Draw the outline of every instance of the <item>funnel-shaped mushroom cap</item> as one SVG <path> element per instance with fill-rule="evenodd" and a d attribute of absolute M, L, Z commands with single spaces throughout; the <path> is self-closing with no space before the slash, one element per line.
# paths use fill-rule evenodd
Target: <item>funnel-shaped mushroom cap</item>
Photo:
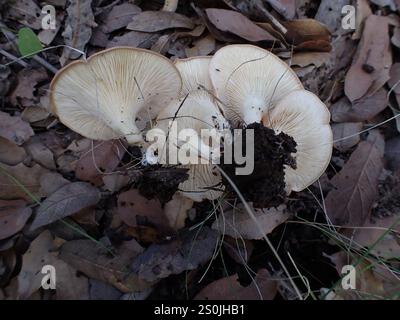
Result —
<path fill-rule="evenodd" d="M 326 169 L 330 161 L 333 147 L 333 138 L 330 124 L 330 114 L 327 108 L 320 100 L 317 96 L 305 90 L 298 90 L 291 93 L 279 101 L 275 108 L 270 112 L 265 114 L 263 120 L 264 125 L 273 129 L 278 133 L 283 132 L 287 134 L 293 138 L 297 144 L 297 151 L 293 156 L 296 160 L 297 169 L 285 167 L 285 180 L 287 191 L 301 191 L 316 181 L 323 173 Z"/>
<path fill-rule="evenodd" d="M 203 57 L 194 57 L 186 59 L 178 59 L 175 61 L 175 65 L 179 71 L 182 77 L 183 87 L 182 94 L 184 97 L 187 93 L 206 89 L 208 90 L 212 90 L 212 86 L 211 81 L 209 75 L 209 66 L 211 59 L 208 55 Z"/>
<path fill-rule="evenodd" d="M 184 98 L 175 100 L 162 110 L 157 119 L 154 129 L 164 133 L 167 138 L 162 150 L 158 150 L 154 153 L 155 149 L 148 148 L 153 154 L 147 154 L 148 159 L 153 159 L 157 157 L 159 162 L 174 165 L 182 163 L 182 159 L 178 155 L 180 150 L 185 146 L 186 149 L 190 145 L 191 152 L 196 151 L 198 155 L 196 163 L 185 164 L 185 167 L 189 169 L 189 178 L 179 185 L 179 190 L 187 197 L 197 201 L 201 201 L 205 199 L 213 200 L 219 197 L 223 193 L 217 189 L 222 189 L 221 184 L 221 177 L 218 171 L 214 167 L 212 163 L 219 158 L 220 144 L 220 140 L 225 133 L 224 129 L 229 127 L 228 123 L 215 104 L 212 96 L 202 90 L 197 92 L 192 92 Z M 192 145 L 186 135 L 181 135 L 183 129 L 191 129 L 194 143 Z M 203 129 L 213 130 L 210 136 L 204 134 Z M 165 157 L 171 153 L 177 155 L 174 160 Z"/>
<path fill-rule="evenodd" d="M 251 45 L 229 45 L 222 48 L 216 52 L 210 63 L 210 76 L 216 95 L 223 103 L 226 116 L 233 121 L 248 124 L 261 121 L 262 114 L 273 108 L 282 98 L 294 90 L 304 89 L 299 79 L 286 63 L 270 52 L 261 48 Z"/>
<path fill-rule="evenodd" d="M 70 64 L 58 72 L 51 84 L 51 103 L 53 111 L 57 114 L 61 122 L 73 130 L 86 137 L 97 140 L 106 140 L 125 137 L 131 144 L 142 141 L 141 131 L 147 122 L 154 118 L 164 106 L 179 95 L 182 84 L 180 74 L 171 61 L 164 57 L 151 51 L 136 48 L 120 47 L 106 50 L 93 55 L 86 61 L 77 61 Z"/>

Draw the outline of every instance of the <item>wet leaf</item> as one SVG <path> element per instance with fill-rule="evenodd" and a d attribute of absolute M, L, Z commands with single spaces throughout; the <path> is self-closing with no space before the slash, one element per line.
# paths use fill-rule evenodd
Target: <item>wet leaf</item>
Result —
<path fill-rule="evenodd" d="M 32 223 L 31 228 L 33 230 L 61 219 L 75 213 L 84 208 L 97 204 L 100 199 L 100 193 L 97 188 L 94 187 L 88 183 L 82 182 L 73 182 L 62 187 L 43 201 L 37 212 L 36 216 Z"/>
<path fill-rule="evenodd" d="M 333 224 L 344 226 L 362 226 L 369 217 L 371 208 L 378 194 L 378 180 L 383 168 L 384 141 L 382 136 L 375 132 L 370 135 L 369 139 L 360 143 L 347 162 L 344 167 L 331 181 L 335 189 L 330 191 L 325 201 L 327 213 Z"/>
<path fill-rule="evenodd" d="M 196 295 L 195 300 L 273 300 L 277 292 L 277 282 L 270 279 L 271 277 L 269 273 L 266 269 L 259 270 L 252 283 L 248 287 L 243 287 L 238 280 L 238 275 L 234 275 L 229 277 L 223 278 L 213 282 L 200 291 L 201 292 Z"/>
<path fill-rule="evenodd" d="M 24 227 L 32 212 L 31 208 L 27 207 L 27 203 L 22 200 L 14 200 L 10 201 L 0 200 L 0 240 L 10 237 L 18 232 Z"/>
<path fill-rule="evenodd" d="M 127 29 L 135 31 L 148 32 L 155 32 L 175 28 L 193 29 L 195 26 L 192 20 L 185 16 L 174 12 L 160 11 L 146 11 L 138 14 L 134 15 L 131 22 L 127 25 Z"/>

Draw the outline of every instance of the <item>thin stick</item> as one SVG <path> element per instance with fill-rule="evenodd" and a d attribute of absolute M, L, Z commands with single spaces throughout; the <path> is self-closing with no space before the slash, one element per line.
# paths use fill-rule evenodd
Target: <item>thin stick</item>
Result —
<path fill-rule="evenodd" d="M 27 68 L 28 66 L 28 65 L 25 61 L 19 60 L 18 59 L 18 58 L 4 50 L 0 48 L 0 54 L 1 54 L 13 61 L 16 62 L 22 66 L 22 67 Z"/>

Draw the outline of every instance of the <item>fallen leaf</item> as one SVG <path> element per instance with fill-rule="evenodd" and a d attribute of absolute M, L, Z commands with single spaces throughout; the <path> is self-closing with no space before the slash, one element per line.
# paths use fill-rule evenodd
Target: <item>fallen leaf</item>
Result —
<path fill-rule="evenodd" d="M 193 42 L 193 46 L 189 48 L 185 48 L 185 52 L 187 57 L 202 56 L 206 56 L 213 52 L 214 51 L 216 47 L 216 43 L 215 38 L 210 35 L 207 35 L 207 36 Z"/>
<path fill-rule="evenodd" d="M 399 27 L 395 27 L 397 28 L 394 28 L 393 35 L 391 39 L 391 43 L 398 48 L 400 48 L 400 29 Z"/>
<path fill-rule="evenodd" d="M 352 39 L 354 40 L 358 40 L 361 38 L 364 27 L 365 20 L 371 15 L 372 15 L 372 11 L 367 0 L 357 0 L 356 28 L 354 33 L 353 34 Z"/>
<path fill-rule="evenodd" d="M 107 48 L 115 47 L 120 46 L 128 46 L 148 49 L 155 43 L 160 36 L 158 33 L 150 33 L 144 32 L 130 31 L 121 36 L 117 36 L 115 37 L 107 43 Z"/>
<path fill-rule="evenodd" d="M 89 280 L 84 275 L 78 274 L 77 270 L 73 268 L 61 259 L 54 259 L 53 265 L 56 270 L 56 294 L 57 300 L 89 300 Z"/>
<path fill-rule="evenodd" d="M 49 196 L 55 192 L 60 188 L 70 183 L 67 179 L 63 178 L 64 177 L 60 174 L 56 172 L 46 172 L 40 176 L 40 191 L 45 197 Z"/>
<path fill-rule="evenodd" d="M 107 15 L 103 21 L 101 29 L 106 33 L 110 33 L 116 30 L 126 27 L 131 21 L 133 16 L 141 12 L 141 9 L 137 6 L 133 4 L 129 3 L 123 3 L 113 7 L 111 11 Z"/>
<path fill-rule="evenodd" d="M 173 240 L 162 244 L 153 244 L 135 259 L 132 266 L 132 270 L 139 278 L 150 282 L 165 278 L 172 274 L 179 274 L 186 270 L 193 270 L 206 263 L 211 257 L 216 247 L 218 236 L 217 232 L 204 226 L 199 230 L 195 230 L 188 232 Z"/>
<path fill-rule="evenodd" d="M 367 222 L 361 229 L 355 229 L 355 233 L 353 239 L 354 242 L 364 247 L 371 247 L 369 251 L 370 253 L 385 259 L 395 259 L 400 257 L 400 217 L 396 215 L 393 216 L 377 218 Z"/>
<path fill-rule="evenodd" d="M 12 165 L 10 166 L 16 165 L 22 162 L 27 156 L 27 155 L 24 148 L 20 147 L 14 143 L 2 137 L 0 137 L 0 163 L 3 163 L 7 165 Z"/>
<path fill-rule="evenodd" d="M 388 103 L 387 98 L 387 91 L 382 88 L 373 95 L 364 97 L 360 100 L 356 101 L 352 104 L 345 96 L 330 107 L 331 116 L 333 121 L 338 122 L 360 122 L 367 121 L 372 119 L 386 108 Z"/>
<path fill-rule="evenodd" d="M 30 196 L 36 197 L 37 199 L 41 197 L 40 186 L 40 178 L 47 170 L 36 164 L 32 167 L 28 167 L 21 163 L 15 166 L 9 166 L 2 164 L 0 166 L 0 199 L 10 200 L 11 199 L 24 199 L 30 203 L 35 202 L 35 200 Z M 27 191 L 32 194 L 30 195 L 26 192 Z M 20 183 L 23 187 L 17 184 Z"/>
<path fill-rule="evenodd" d="M 346 75 L 345 84 L 345 92 L 347 97 L 353 102 L 361 98 L 367 94 L 373 93 L 380 89 L 389 79 L 389 73 L 392 62 L 392 57 L 390 48 L 389 29 L 388 20 L 383 16 L 370 15 L 365 22 L 365 26 L 360 44 L 352 65 Z"/>
<path fill-rule="evenodd" d="M 62 23 L 64 19 L 64 12 L 57 12 L 56 14 L 56 18 L 55 29 L 45 29 L 40 31 L 38 35 L 40 42 L 47 46 L 48 46 L 52 43 L 59 31 L 62 25 Z"/>
<path fill-rule="evenodd" d="M 122 292 L 118 290 L 114 287 L 107 283 L 96 279 L 91 279 L 89 280 L 90 288 L 90 300 L 118 300 L 122 296 Z"/>
<path fill-rule="evenodd" d="M 23 1 L 14 1 L 7 3 L 6 10 L 6 17 L 11 19 L 16 20 L 22 24 L 36 30 L 41 29 L 41 10 L 39 6 L 32 0 L 25 0 Z"/>
<path fill-rule="evenodd" d="M 392 65 L 390 72 L 390 78 L 388 82 L 388 84 L 392 91 L 396 94 L 397 98 L 397 101 L 400 102 L 400 63 L 396 63 Z"/>
<path fill-rule="evenodd" d="M 90 182 L 97 186 L 99 186 L 103 184 L 102 176 L 112 172 L 115 170 L 125 154 L 125 149 L 120 141 L 116 140 L 112 140 L 110 141 L 95 141 L 85 153 L 84 153 L 76 164 L 76 177 L 81 180 Z"/>
<path fill-rule="evenodd" d="M 383 156 L 385 143 L 382 136 L 377 131 L 370 134 L 369 139 L 360 143 L 347 162 L 341 171 L 332 178 L 331 182 L 335 189 L 330 191 L 325 201 L 326 209 L 327 213 L 333 224 L 344 226 L 362 226 L 369 217 L 371 208 L 378 194 L 378 180 L 383 168 Z"/>
<path fill-rule="evenodd" d="M 127 26 L 127 29 L 135 31 L 148 32 L 155 32 L 175 28 L 194 29 L 195 25 L 191 19 L 183 15 L 174 12 L 160 11 L 145 11 L 138 14 L 134 15 L 131 21 Z"/>
<path fill-rule="evenodd" d="M 44 275 L 41 272 L 44 265 L 52 265 L 54 257 L 51 255 L 50 251 L 54 248 L 53 239 L 49 231 L 46 230 L 39 235 L 35 240 L 33 240 L 27 252 L 23 255 L 22 266 L 21 270 L 17 277 L 18 283 L 18 295 L 20 299 L 27 299 L 36 291 L 41 287 L 41 282 Z"/>
<path fill-rule="evenodd" d="M 205 11 L 210 22 L 218 29 L 223 32 L 227 32 L 251 42 L 268 41 L 279 41 L 270 34 L 265 30 L 258 26 L 241 13 L 235 11 L 222 9 L 206 9 Z"/>
<path fill-rule="evenodd" d="M 284 26 L 288 29 L 288 32 L 284 35 L 287 43 L 295 45 L 297 49 L 306 49 L 316 51 L 327 52 L 331 51 L 332 48 L 330 43 L 331 39 L 331 34 L 327 27 L 319 21 L 312 19 L 300 19 L 284 22 Z"/>
<path fill-rule="evenodd" d="M 113 174 L 104 175 L 102 178 L 104 184 L 104 188 L 109 191 L 114 193 L 118 191 L 127 185 L 130 181 L 131 180 L 129 176 L 127 175 L 117 173 L 113 173 Z"/>
<path fill-rule="evenodd" d="M 44 68 L 34 69 L 24 68 L 17 74 L 18 82 L 16 87 L 13 91 L 10 96 L 10 101 L 15 107 L 20 105 L 24 107 L 31 106 L 35 106 L 37 98 L 34 94 L 35 92 L 35 88 L 38 83 L 48 79 L 47 73 Z"/>
<path fill-rule="evenodd" d="M 49 169 L 54 170 L 56 169 L 56 165 L 54 160 L 54 156 L 50 149 L 37 137 L 35 137 L 29 140 L 25 145 L 25 148 L 27 152 L 32 158 L 33 160 L 42 166 Z"/>
<path fill-rule="evenodd" d="M 34 135 L 34 132 L 28 123 L 24 121 L 18 116 L 11 116 L 7 113 L 0 111 L 0 136 L 13 142 L 18 145 L 22 145 L 26 141 L 30 139 L 30 137 Z"/>
<path fill-rule="evenodd" d="M 318 68 L 319 67 L 325 64 L 330 60 L 331 54 L 326 52 L 298 52 L 293 55 L 293 56 L 290 61 L 291 61 L 291 65 L 296 66 L 305 67 L 311 65 L 313 65 Z"/>
<path fill-rule="evenodd" d="M 10 201 L 0 200 L 0 240 L 5 239 L 15 234 L 21 230 L 31 215 L 32 211 L 30 207 L 28 207 L 26 202 L 22 200 L 14 200 Z"/>
<path fill-rule="evenodd" d="M 32 123 L 44 120 L 48 118 L 50 114 L 45 108 L 35 106 L 33 107 L 26 107 L 21 114 L 21 118 L 25 121 L 31 123 Z"/>
<path fill-rule="evenodd" d="M 369 0 L 373 3 L 381 7 L 389 7 L 392 11 L 396 11 L 397 10 L 397 6 L 394 0 Z"/>
<path fill-rule="evenodd" d="M 169 221 L 163 211 L 160 201 L 156 199 L 149 200 L 142 196 L 137 189 L 131 189 L 131 190 L 121 193 L 118 197 L 117 205 L 118 207 L 117 211 L 122 221 L 128 225 L 134 227 L 142 225 L 143 226 L 153 226 L 160 229 L 160 231 L 168 232 Z"/>
<path fill-rule="evenodd" d="M 360 142 L 360 135 L 357 135 L 357 133 L 361 132 L 363 127 L 363 123 L 359 122 L 356 123 L 352 122 L 348 122 L 344 123 L 338 123 L 332 124 L 332 128 L 334 141 L 334 147 L 343 153 L 356 145 Z"/>
<path fill-rule="evenodd" d="M 62 187 L 43 201 L 39 208 L 31 226 L 31 230 L 34 230 L 42 226 L 47 225 L 75 213 L 84 208 L 97 204 L 100 199 L 100 193 L 97 188 L 94 187 L 88 183 L 82 182 L 73 182 Z"/>
<path fill-rule="evenodd" d="M 138 291 L 142 289 L 148 288 L 151 284 L 141 280 L 134 274 L 130 270 L 130 265 L 138 253 L 130 251 L 118 252 L 112 254 L 102 246 L 91 240 L 74 240 L 66 243 L 61 247 L 60 254 L 60 258 L 76 269 L 84 273 L 90 278 L 96 279 L 108 283 L 112 285 L 122 292 L 127 292 Z"/>
<path fill-rule="evenodd" d="M 315 16 L 315 19 L 325 24 L 331 33 L 341 35 L 345 33 L 351 32 L 351 30 L 345 30 L 342 26 L 342 18 L 343 20 L 342 8 L 347 5 L 352 5 L 351 0 L 334 0 L 336 1 L 328 0 L 322 0 L 319 5 L 318 10 Z"/>
<path fill-rule="evenodd" d="M 92 27 L 98 26 L 97 25 L 94 20 L 93 12 L 91 6 L 93 0 L 70 0 L 66 10 L 68 15 L 65 22 L 65 28 L 62 34 L 66 45 L 75 49 L 82 51 L 84 51 L 86 45 L 90 39 L 92 34 Z M 64 65 L 67 60 L 77 58 L 82 54 L 69 48 L 64 48 L 63 53 L 60 59 L 61 65 Z"/>
<path fill-rule="evenodd" d="M 254 209 L 254 214 L 263 233 L 261 234 L 258 227 L 241 204 L 237 208 L 223 213 L 223 216 L 219 216 L 217 220 L 213 223 L 212 228 L 219 231 L 221 234 L 228 235 L 234 238 L 254 239 L 255 240 L 261 239 L 266 235 L 270 233 L 278 226 L 287 220 L 292 215 L 287 211 L 286 206 L 282 205 L 277 208 L 263 209 Z"/>
<path fill-rule="evenodd" d="M 244 287 L 239 283 L 237 274 L 232 276 L 220 279 L 211 283 L 204 288 L 195 296 L 194 300 L 273 300 L 277 293 L 277 282 L 270 279 L 272 277 L 266 269 L 260 269 L 254 279 L 254 280 L 248 287 Z"/>

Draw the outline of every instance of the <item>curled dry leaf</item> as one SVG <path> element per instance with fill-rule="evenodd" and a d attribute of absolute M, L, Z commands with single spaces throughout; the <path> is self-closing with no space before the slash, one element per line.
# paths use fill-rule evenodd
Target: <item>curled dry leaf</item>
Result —
<path fill-rule="evenodd" d="M 332 105 L 330 109 L 333 122 L 361 122 L 370 120 L 380 113 L 386 108 L 388 104 L 387 97 L 387 93 L 386 89 L 382 88 L 372 95 L 364 97 L 359 100 L 354 102 L 353 105 L 345 96 Z"/>
<path fill-rule="evenodd" d="M 235 238 L 253 239 L 256 240 L 261 239 L 266 235 L 270 233 L 278 226 L 287 220 L 292 215 L 286 208 L 286 206 L 282 205 L 277 208 L 263 209 L 254 209 L 254 214 L 258 221 L 259 227 L 263 230 L 263 234 L 260 233 L 259 229 L 242 205 L 238 205 L 236 209 L 222 213 L 214 223 L 213 222 L 212 228 L 219 231 L 221 234 L 225 234 Z"/>
<path fill-rule="evenodd" d="M 383 156 L 385 144 L 383 137 L 377 132 L 371 132 L 368 140 L 360 143 L 340 172 L 334 176 L 331 182 L 334 186 L 334 190 L 330 191 L 325 201 L 327 213 L 334 225 L 360 227 L 369 219 L 371 208 L 378 194 L 378 180 L 383 168 Z"/>
<path fill-rule="evenodd" d="M 116 140 L 112 140 L 110 141 L 97 141 L 93 143 L 86 152 L 85 151 L 76 164 L 76 177 L 81 180 L 90 182 L 97 186 L 103 185 L 103 176 L 114 171 L 117 167 L 125 153 L 125 149 L 120 141 Z"/>
<path fill-rule="evenodd" d="M 32 197 L 40 198 L 42 194 L 40 190 L 40 178 L 47 170 L 36 164 L 32 167 L 28 167 L 21 163 L 15 166 L 8 166 L 0 163 L 0 199 L 24 199 L 30 203 L 36 202 Z M 26 191 L 30 193 L 29 195 Z"/>
<path fill-rule="evenodd" d="M 301 19 L 284 22 L 284 26 L 287 28 L 288 32 L 284 35 L 287 43 L 291 45 L 295 45 L 296 50 L 298 50 L 328 52 L 332 51 L 331 40 L 331 34 L 327 27 L 319 21 L 312 19 Z"/>
<path fill-rule="evenodd" d="M 97 25 L 94 20 L 93 12 L 91 6 L 93 0 L 71 0 L 67 9 L 66 10 L 68 15 L 65 22 L 65 28 L 62 34 L 65 40 L 65 44 L 77 50 L 84 51 L 86 44 L 90 40 L 92 33 L 92 27 L 98 26 Z M 78 52 L 69 48 L 64 48 L 63 53 L 60 59 L 61 64 L 64 65 L 67 60 L 78 58 L 81 54 Z"/>
<path fill-rule="evenodd" d="M 234 11 L 230 10 L 218 9 L 206 9 L 205 11 L 208 18 L 211 23 L 218 29 L 223 32 L 227 32 L 246 40 L 251 42 L 268 41 L 279 41 L 265 30 L 257 25 L 241 13 Z"/>
<path fill-rule="evenodd" d="M 27 203 L 22 200 L 14 200 L 10 201 L 0 200 L 0 240 L 5 239 L 13 235 L 18 232 L 24 227 L 26 222 L 30 217 L 32 212 L 31 208 L 27 207 Z"/>
<path fill-rule="evenodd" d="M 75 213 L 84 208 L 97 204 L 100 199 L 100 194 L 99 190 L 88 183 L 82 182 L 75 182 L 66 185 L 60 188 L 54 193 L 44 200 L 38 209 L 37 213 L 31 225 L 31 229 L 34 230 L 42 226 L 47 225 Z"/>
<path fill-rule="evenodd" d="M 334 147 L 340 151 L 344 152 L 356 145 L 360 142 L 360 136 L 356 134 L 361 131 L 363 127 L 363 123 L 359 122 L 355 123 L 349 122 L 347 123 L 342 123 L 332 124 L 332 128 L 334 141 Z"/>
<path fill-rule="evenodd" d="M 22 145 L 26 141 L 30 139 L 30 137 L 34 135 L 34 132 L 29 124 L 21 119 L 19 116 L 11 116 L 7 113 L 0 111 L 0 137 L 7 139 L 18 145 Z"/>
<path fill-rule="evenodd" d="M 60 254 L 60 258 L 73 267 L 87 275 L 90 278 L 96 279 L 110 284 L 123 292 L 130 292 L 148 288 L 151 284 L 141 280 L 134 274 L 130 270 L 130 265 L 138 253 L 128 250 L 115 252 L 112 254 L 101 245 L 91 240 L 74 240 L 66 243 L 61 247 Z"/>
<path fill-rule="evenodd" d="M 213 282 L 200 291 L 196 296 L 194 300 L 273 300 L 277 293 L 277 282 L 271 279 L 269 272 L 265 269 L 260 269 L 254 279 L 254 280 L 249 286 L 245 287 L 240 284 L 237 274 L 229 277 L 223 278 Z"/>
<path fill-rule="evenodd" d="M 367 94 L 372 94 L 381 88 L 390 79 L 389 74 L 392 63 L 392 56 L 390 48 L 389 29 L 388 19 L 385 17 L 372 15 L 367 18 L 360 44 L 352 65 L 346 76 L 345 83 L 345 92 L 347 97 L 353 102 L 361 98 Z"/>
<path fill-rule="evenodd" d="M 141 9 L 137 6 L 128 2 L 112 7 L 114 8 L 109 12 L 105 18 L 101 28 L 106 33 L 110 33 L 116 30 L 126 27 L 131 21 L 133 16 L 141 12 Z"/>
<path fill-rule="evenodd" d="M 131 21 L 127 26 L 127 29 L 135 31 L 148 32 L 155 32 L 175 28 L 194 29 L 195 26 L 192 20 L 185 16 L 174 12 L 160 11 L 146 11 L 138 14 L 134 15 Z"/>
<path fill-rule="evenodd" d="M 188 232 L 173 240 L 162 244 L 153 244 L 134 260 L 132 267 L 133 272 L 138 275 L 139 278 L 150 282 L 165 278 L 173 274 L 179 274 L 186 270 L 194 270 L 208 261 L 211 257 L 216 247 L 218 239 L 218 233 L 204 226 L 201 230 L 195 230 Z"/>

